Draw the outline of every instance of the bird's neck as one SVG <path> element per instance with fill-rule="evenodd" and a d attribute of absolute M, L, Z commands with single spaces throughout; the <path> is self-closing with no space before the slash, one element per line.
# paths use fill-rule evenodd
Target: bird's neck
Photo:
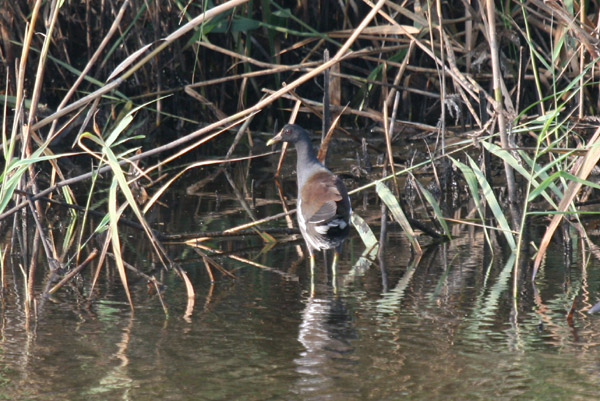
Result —
<path fill-rule="evenodd" d="M 296 142 L 295 146 L 297 153 L 297 169 L 296 169 L 298 184 L 298 188 L 300 189 L 309 177 L 317 170 L 325 169 L 324 167 L 318 160 L 315 155 L 312 145 L 308 139 Z"/>

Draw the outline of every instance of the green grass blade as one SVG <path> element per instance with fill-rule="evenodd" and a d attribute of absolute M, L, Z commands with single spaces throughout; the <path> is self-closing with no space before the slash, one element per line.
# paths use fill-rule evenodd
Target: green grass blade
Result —
<path fill-rule="evenodd" d="M 448 156 L 455 166 L 459 168 L 467 184 L 474 203 L 476 207 L 482 223 L 484 233 L 486 240 L 490 246 L 490 249 L 493 249 L 486 226 L 485 212 L 483 206 L 481 199 L 479 195 L 479 188 L 477 179 L 474 172 L 470 167 L 459 161 L 455 159 L 450 156 Z"/>
<path fill-rule="evenodd" d="M 507 162 L 511 167 L 525 178 L 535 188 L 539 187 L 540 183 L 536 179 L 538 175 L 547 176 L 540 170 L 543 168 L 536 165 L 534 169 L 536 172 L 533 177 L 530 172 L 525 169 L 515 158 L 510 152 L 503 149 L 496 145 L 483 141 L 481 143 L 488 151 L 502 160 Z M 546 191 L 542 191 L 540 192 L 551 205 L 556 206 L 554 201 Z M 550 187 L 554 194 L 562 197 L 562 193 L 554 183 Z M 524 159 L 530 166 L 535 162 L 530 158 L 528 157 Z M 556 161 L 557 164 L 560 161 Z"/>
<path fill-rule="evenodd" d="M 360 215 L 353 211 L 351 217 L 351 222 L 361 238 L 364 244 L 367 249 L 372 249 L 376 250 L 378 246 L 378 241 L 376 237 L 369 226 Z"/>
<path fill-rule="evenodd" d="M 416 180 L 415 181 L 419 187 L 425 198 L 432 207 L 435 215 L 443 230 L 445 235 L 451 240 L 450 230 L 444 217 L 438 202 L 437 201 L 430 191 L 423 187 L 421 183 Z"/>
<path fill-rule="evenodd" d="M 396 198 L 386 185 L 379 180 L 376 184 L 376 190 L 380 198 L 386 205 L 407 236 L 415 251 L 420 254 L 422 251 L 420 245 L 412 228 L 406 216 Z"/>
<path fill-rule="evenodd" d="M 482 171 L 478 167 L 471 157 L 467 156 L 472 170 L 482 190 L 488 204 L 506 239 L 506 240 L 512 251 L 516 251 L 516 243 L 511 229 L 494 193 L 492 188 L 486 179 Z"/>
<path fill-rule="evenodd" d="M 568 180 L 577 182 L 583 185 L 585 185 L 596 189 L 600 189 L 600 185 L 590 181 L 582 179 L 569 173 L 565 171 L 557 171 L 542 182 L 535 190 L 530 193 L 528 201 L 530 202 L 537 197 L 540 193 L 544 191 L 546 187 L 552 184 L 556 179 L 561 178 Z M 562 199 L 562 193 L 561 196 Z"/>

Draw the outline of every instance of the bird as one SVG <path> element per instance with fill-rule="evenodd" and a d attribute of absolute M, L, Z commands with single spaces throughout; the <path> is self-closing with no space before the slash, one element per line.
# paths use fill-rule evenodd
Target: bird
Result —
<path fill-rule="evenodd" d="M 342 180 L 325 167 L 316 157 L 307 131 L 299 125 L 293 124 L 286 124 L 276 135 L 267 142 L 268 146 L 278 142 L 287 142 L 295 145 L 297 156 L 297 168 L 296 172 L 298 189 L 297 208 L 297 219 L 300 231 L 305 241 L 309 253 L 311 274 L 314 275 L 315 263 L 314 255 L 317 250 L 334 249 L 334 256 L 332 264 L 332 271 L 334 275 L 342 245 L 350 230 L 351 204 L 347 189 Z"/>

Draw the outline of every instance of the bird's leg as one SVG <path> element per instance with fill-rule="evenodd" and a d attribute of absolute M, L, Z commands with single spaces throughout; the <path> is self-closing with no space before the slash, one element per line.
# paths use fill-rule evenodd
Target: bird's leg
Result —
<path fill-rule="evenodd" d="M 339 247 L 334 250 L 334 254 L 332 264 L 332 275 L 335 280 L 337 273 L 337 265 L 339 257 L 340 250 Z"/>
<path fill-rule="evenodd" d="M 315 270 L 315 259 L 314 254 L 311 248 L 309 246 L 308 248 L 310 264 L 310 270 L 311 290 L 311 297 L 314 297 L 315 291 L 315 278 L 314 274 Z"/>
<path fill-rule="evenodd" d="M 339 250 L 337 247 L 334 252 L 333 260 L 332 261 L 332 265 L 331 270 L 332 268 L 332 283 L 334 294 L 337 294 L 337 265 L 339 257 Z"/>
<path fill-rule="evenodd" d="M 334 250 L 334 254 L 332 264 L 332 275 L 334 287 L 334 291 L 337 295 L 337 266 L 341 252 L 343 244 L 343 242 L 342 241 Z"/>

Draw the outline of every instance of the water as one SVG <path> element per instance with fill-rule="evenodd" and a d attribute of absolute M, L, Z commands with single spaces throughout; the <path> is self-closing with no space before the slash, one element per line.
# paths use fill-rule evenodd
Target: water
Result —
<path fill-rule="evenodd" d="M 171 272 L 164 280 L 169 283 L 164 297 L 171 313 L 167 319 L 156 296 L 147 294 L 144 283 L 131 284 L 137 309 L 132 314 L 117 284 L 101 289 L 106 295 L 91 304 L 66 291 L 47 302 L 38 321 L 27 320 L 14 291 L 8 287 L 2 299 L 0 357 L 0 399 L 88 400 L 145 399 L 182 400 L 428 400 L 500 399 L 578 400 L 597 399 L 600 388 L 599 318 L 582 312 L 595 301 L 600 281 L 596 266 L 566 268 L 551 258 L 547 264 L 537 305 L 528 290 L 518 299 L 516 316 L 513 311 L 511 270 L 501 263 L 484 264 L 481 239 L 464 239 L 431 249 L 416 265 L 402 236 L 394 235 L 388 244 L 387 281 L 376 265 L 362 271 L 352 266 L 362 248 L 354 237 L 346 248 L 336 280 L 320 263 L 312 296 L 306 261 L 299 263 L 295 244 L 282 245 L 261 256 L 262 261 L 286 275 L 234 262 L 225 265 L 236 272 L 237 279 L 222 277 L 213 285 L 208 283 L 201 264 L 195 264 L 194 283 L 197 295 L 193 313 L 186 318 L 184 288 Z M 579 287 L 583 292 L 572 326 L 567 322 L 566 313 Z M 256 259 L 259 253 L 244 255 Z"/>
<path fill-rule="evenodd" d="M 422 258 L 414 257 L 404 236 L 392 225 L 384 260 L 365 265 L 359 261 L 365 246 L 355 234 L 347 241 L 335 278 L 319 256 L 314 280 L 309 277 L 307 261 L 301 258 L 302 242 L 281 243 L 271 248 L 254 236 L 203 243 L 247 260 L 252 264 L 213 254 L 214 259 L 237 277 L 232 279 L 212 269 L 217 281 L 211 285 L 202 260 L 188 245 L 168 244 L 167 250 L 186 270 L 196 291 L 192 313 L 188 313 L 184 286 L 174 272 L 157 269 L 154 273 L 165 286 L 164 299 L 170 314 L 164 314 L 159 298 L 149 290 L 146 281 L 128 272 L 136 311 L 131 313 L 115 269 L 104 269 L 93 301 L 87 301 L 92 272 L 85 268 L 79 286 L 66 286 L 38 307 L 38 318 L 29 317 L 23 306 L 23 280 L 16 259 L 6 258 L 6 284 L 0 298 L 0 400 L 333 400 L 596 400 L 600 394 L 600 316 L 584 312 L 600 298 L 600 270 L 596 258 L 583 259 L 577 245 L 568 259 L 555 247 L 549 252 L 534 289 L 525 281 L 514 301 L 511 258 L 497 249 L 493 258 L 483 250 L 484 235 L 464 229 L 452 243 L 428 246 Z M 170 207 L 160 207 L 151 217 L 155 225 L 164 232 L 212 231 L 225 229 L 249 220 L 229 191 L 208 189 L 194 196 L 166 195 L 163 199 Z M 124 246 L 125 260 L 148 273 L 155 262 L 146 240 L 133 231 Z M 260 199 L 276 199 L 275 193 L 262 194 L 256 205 L 257 218 L 280 212 L 280 207 Z M 370 197 L 366 210 L 355 204 L 355 209 L 376 228 L 379 207 Z M 576 298 L 576 311 L 571 322 L 566 315 Z"/>

